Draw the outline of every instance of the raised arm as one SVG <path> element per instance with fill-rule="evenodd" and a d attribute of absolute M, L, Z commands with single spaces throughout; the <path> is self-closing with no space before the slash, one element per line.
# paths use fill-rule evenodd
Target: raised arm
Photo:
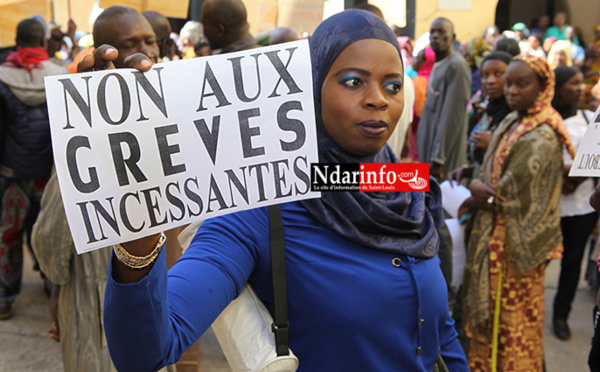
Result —
<path fill-rule="evenodd" d="M 135 271 L 123 266 L 113 254 L 105 299 L 105 328 L 110 354 L 118 371 L 148 371 L 158 369 L 162 366 L 176 362 L 185 350 L 200 337 L 230 301 L 237 297 L 257 265 L 259 247 L 268 247 L 268 221 L 265 209 L 258 209 L 210 219 L 204 222 L 187 250 L 168 273 L 163 249 L 150 269 L 143 269 L 144 274 L 132 273 L 142 277 L 138 282 L 126 284 L 118 283 L 118 275 Z M 152 248 L 155 236 L 124 245 L 128 250 Z"/>

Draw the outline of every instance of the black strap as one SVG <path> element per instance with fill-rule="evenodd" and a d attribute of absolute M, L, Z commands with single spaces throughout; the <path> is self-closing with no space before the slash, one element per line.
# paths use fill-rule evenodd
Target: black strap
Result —
<path fill-rule="evenodd" d="M 289 355 L 289 325 L 287 309 L 287 291 L 286 274 L 285 251 L 285 243 L 281 213 L 279 205 L 272 205 L 268 207 L 269 215 L 270 239 L 271 267 L 273 294 L 273 319 L 272 330 L 275 336 L 276 351 L 278 356 Z"/>
<path fill-rule="evenodd" d="M 590 122 L 590 121 L 585 113 L 585 111 L 583 110 L 581 110 L 581 113 L 584 119 L 589 126 Z"/>

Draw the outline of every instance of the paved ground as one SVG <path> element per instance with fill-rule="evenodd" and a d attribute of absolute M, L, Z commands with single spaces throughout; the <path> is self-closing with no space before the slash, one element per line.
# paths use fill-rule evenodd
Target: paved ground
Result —
<path fill-rule="evenodd" d="M 50 320 L 47 304 L 47 298 L 43 291 L 43 286 L 39 275 L 31 270 L 31 263 L 27 259 L 22 293 L 14 305 L 15 316 L 7 321 L 0 321 L 0 372 L 62 372 L 62 366 L 59 344 L 49 339 L 47 335 L 47 330 Z M 547 371 L 552 372 L 566 371 L 577 372 L 589 370 L 586 363 L 592 331 L 591 313 L 595 300 L 595 295 L 583 280 L 580 284 L 569 323 L 573 333 L 572 339 L 567 342 L 561 341 L 553 336 L 549 319 L 551 313 L 547 314 L 544 342 L 545 347 Z M 201 338 L 203 372 L 225 372 L 230 370 L 212 333 L 208 333 Z M 547 270 L 546 289 L 546 308 L 550 309 L 555 292 L 559 268 L 559 262 L 552 262 Z"/>
<path fill-rule="evenodd" d="M 13 305 L 14 316 L 6 321 L 0 321 L 0 372 L 63 372 L 60 344 L 48 338 L 47 329 L 51 322 L 48 305 L 48 298 L 44 292 L 42 280 L 37 272 L 33 272 L 30 258 L 27 254 L 26 260 L 22 292 Z M 227 372 L 231 371 L 213 333 L 209 330 L 201 339 L 202 367 L 202 372 Z"/>

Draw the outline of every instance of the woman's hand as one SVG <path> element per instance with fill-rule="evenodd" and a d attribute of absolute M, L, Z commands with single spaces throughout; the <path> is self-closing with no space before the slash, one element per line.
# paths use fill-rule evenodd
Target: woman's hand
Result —
<path fill-rule="evenodd" d="M 437 162 L 433 162 L 430 166 L 430 176 L 433 176 L 440 183 L 444 176 L 443 171 L 443 165 Z"/>
<path fill-rule="evenodd" d="M 52 320 L 53 320 L 48 330 L 50 338 L 60 343 L 59 319 L 58 321 L 59 302 L 60 286 L 53 285 L 51 293 L 50 302 L 50 311 Z"/>
<path fill-rule="evenodd" d="M 133 269 L 129 267 L 122 262 L 115 256 L 113 263 L 113 278 L 120 283 L 135 283 L 145 277 L 153 266 L 155 262 L 144 268 L 140 269 Z M 137 257 L 144 257 L 149 255 L 155 248 L 160 238 L 161 234 L 155 234 L 121 244 L 122 247 L 130 254 Z"/>
<path fill-rule="evenodd" d="M 600 81 L 591 89 L 591 93 L 595 98 L 600 100 Z"/>
<path fill-rule="evenodd" d="M 457 216 L 460 222 L 461 219 L 462 221 L 463 216 L 467 214 L 471 209 L 477 209 L 477 203 L 474 198 L 471 195 L 469 198 L 465 199 L 465 200 L 461 205 L 458 210 L 458 214 Z"/>
<path fill-rule="evenodd" d="M 505 201 L 505 198 L 499 196 L 495 190 L 495 185 L 489 185 L 480 181 L 476 180 L 472 182 L 469 187 L 473 198 L 472 203 L 474 208 L 484 209 L 492 211 L 495 210 L 496 198 L 501 201 Z"/>
<path fill-rule="evenodd" d="M 480 130 L 481 131 L 477 131 L 473 134 L 471 139 L 475 147 L 484 150 L 486 150 L 488 147 L 492 137 L 492 132 L 488 131 L 484 131 Z"/>
<path fill-rule="evenodd" d="M 475 112 L 482 112 L 483 110 L 481 107 L 482 101 L 483 103 L 483 98 L 480 90 L 479 92 L 477 92 L 471 97 L 470 102 Z"/>
<path fill-rule="evenodd" d="M 563 167 L 562 188 L 561 192 L 565 195 L 572 194 L 581 183 L 587 179 L 587 177 L 569 177 L 570 172 L 572 164 L 565 164 Z"/>
<path fill-rule="evenodd" d="M 463 178 L 472 177 L 473 173 L 473 167 L 471 166 L 463 166 L 458 168 L 457 168 L 452 171 L 448 174 L 448 179 L 450 182 L 451 187 L 454 187 L 454 183 L 451 181 L 455 181 L 458 185 Z"/>
<path fill-rule="evenodd" d="M 562 194 L 567 195 L 574 193 L 574 192 L 581 183 L 587 179 L 587 177 L 570 177 L 566 176 L 568 177 L 563 177 L 562 188 Z"/>
<path fill-rule="evenodd" d="M 79 63 L 77 67 L 77 72 L 89 72 L 103 70 L 116 69 L 114 63 L 117 59 L 119 54 L 118 50 L 110 45 L 104 44 L 95 49 L 93 54 L 86 55 Z M 143 72 L 149 71 L 153 63 L 147 56 L 141 53 L 135 53 L 125 58 L 123 62 L 124 66 L 122 67 L 133 68 Z"/>
<path fill-rule="evenodd" d="M 600 183 L 599 183 L 590 197 L 589 203 L 596 211 L 596 212 L 600 213 Z"/>

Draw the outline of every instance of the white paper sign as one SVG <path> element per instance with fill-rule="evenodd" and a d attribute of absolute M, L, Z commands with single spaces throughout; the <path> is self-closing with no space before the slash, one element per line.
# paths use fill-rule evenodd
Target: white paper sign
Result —
<path fill-rule="evenodd" d="M 292 43 L 205 58 L 190 59 L 154 65 L 147 73 L 126 69 L 50 77 L 45 80 L 55 163 L 67 217 L 78 253 L 146 236 L 194 221 L 261 206 L 317 197 L 321 194 L 310 191 L 309 178 L 310 164 L 318 161 L 310 57 L 306 40 Z"/>
<path fill-rule="evenodd" d="M 446 180 L 440 184 L 440 188 L 442 193 L 442 205 L 444 209 L 448 213 L 454 218 L 458 218 L 458 212 L 460 207 L 465 200 L 471 196 L 471 193 L 469 189 L 459 184 L 454 181 L 450 181 Z"/>
<path fill-rule="evenodd" d="M 463 281 L 466 258 L 466 248 L 464 243 L 465 235 L 464 237 L 465 226 L 464 224 L 460 224 L 458 219 L 453 218 L 451 219 L 446 219 L 445 222 L 451 237 L 452 243 L 452 275 L 451 286 L 455 287 L 461 285 Z"/>
<path fill-rule="evenodd" d="M 595 113 L 592 121 L 589 125 L 587 130 L 577 150 L 576 156 L 574 160 L 570 171 L 569 176 L 600 177 L 600 106 Z"/>

